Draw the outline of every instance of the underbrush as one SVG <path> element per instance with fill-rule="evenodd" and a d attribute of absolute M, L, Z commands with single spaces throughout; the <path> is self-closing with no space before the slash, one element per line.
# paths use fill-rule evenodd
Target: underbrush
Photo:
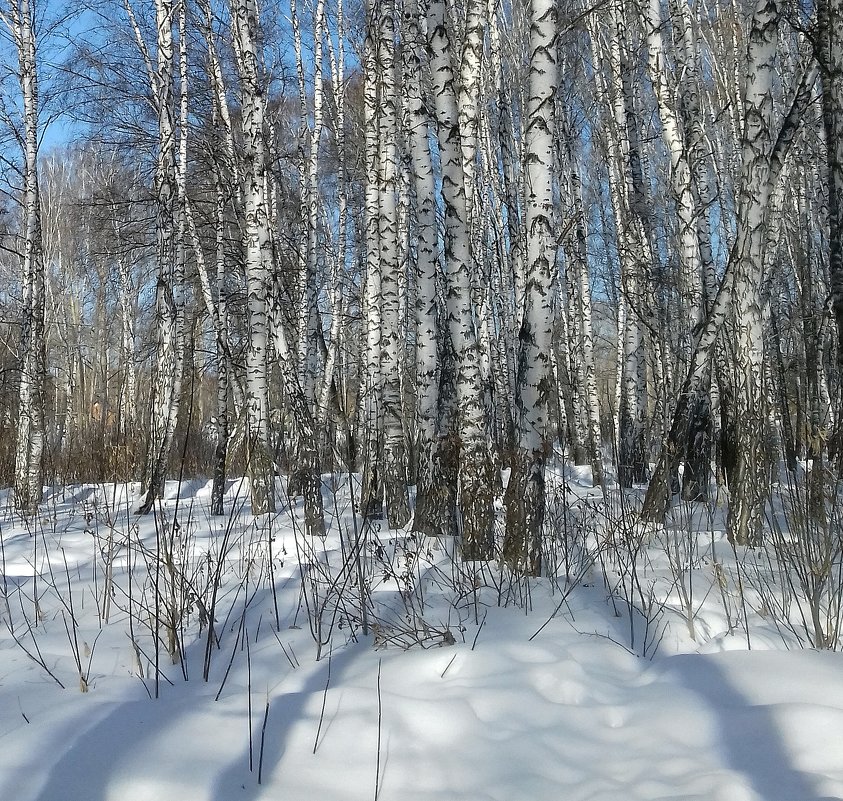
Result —
<path fill-rule="evenodd" d="M 300 499 L 285 497 L 279 480 L 279 512 L 257 517 L 248 514 L 246 481 L 230 481 L 225 518 L 208 514 L 210 487 L 203 482 L 169 483 L 164 497 L 146 518 L 134 515 L 138 500 L 134 485 L 86 484 L 51 492 L 37 517 L 19 518 L 7 502 L 0 525 L 0 618 L 14 648 L 56 685 L 89 691 L 108 670 L 103 652 L 129 654 L 124 662 L 152 698 L 160 695 L 162 683 L 199 678 L 223 691 L 233 670 L 250 663 L 252 648 L 276 648 L 279 662 L 297 668 L 306 634 L 318 662 L 348 642 L 366 640 L 376 648 L 441 648 L 461 641 L 475 647 L 492 608 L 515 608 L 534 615 L 533 639 L 552 626 L 567 625 L 587 636 L 606 637 L 641 658 L 682 651 L 764 647 L 840 649 L 843 588 L 840 490 L 830 476 L 796 477 L 773 489 L 763 544 L 754 548 L 734 548 L 725 538 L 724 510 L 715 504 L 682 503 L 674 508 L 663 526 L 644 525 L 639 519 L 639 492 L 592 489 L 575 474 L 559 470 L 548 475 L 542 578 L 526 578 L 507 569 L 501 554 L 490 562 L 463 562 L 454 540 L 422 536 L 359 517 L 354 500 L 360 489 L 355 476 L 325 476 L 323 484 L 327 537 L 306 536 Z"/>

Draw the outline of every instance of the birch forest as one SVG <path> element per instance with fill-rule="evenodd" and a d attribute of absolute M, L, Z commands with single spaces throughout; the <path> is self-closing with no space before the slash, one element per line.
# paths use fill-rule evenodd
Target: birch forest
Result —
<path fill-rule="evenodd" d="M 37 514 L 46 487 L 88 482 L 138 482 L 143 498 L 135 513 L 153 511 L 167 479 L 212 478 L 212 512 L 227 515 L 226 481 L 246 474 L 255 516 L 300 497 L 306 534 L 324 535 L 328 481 L 354 479 L 360 519 L 455 541 L 463 561 L 497 561 L 519 576 L 541 576 L 549 531 L 545 475 L 550 466 L 581 466 L 595 486 L 633 506 L 636 519 L 657 524 L 679 500 L 725 509 L 730 543 L 753 546 L 763 539 L 770 487 L 784 475 L 799 483 L 818 517 L 843 468 L 843 2 L 837 0 L 91 0 L 3 0 L 0 4 L 0 481 L 23 516 Z"/>

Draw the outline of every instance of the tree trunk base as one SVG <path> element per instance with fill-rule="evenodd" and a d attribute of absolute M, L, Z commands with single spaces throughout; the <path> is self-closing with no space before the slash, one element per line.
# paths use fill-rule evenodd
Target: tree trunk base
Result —
<path fill-rule="evenodd" d="M 519 575 L 540 576 L 542 565 L 542 530 L 545 512 L 544 460 L 536 453 L 520 450 L 516 455 L 504 499 L 506 513 L 506 530 L 503 548 L 503 560 L 510 570 Z"/>
<path fill-rule="evenodd" d="M 469 448 L 464 443 L 460 456 L 459 483 L 460 487 L 459 502 L 461 521 L 462 544 L 461 548 L 462 558 L 467 561 L 488 561 L 494 557 L 494 500 L 495 470 L 488 447 L 476 446 Z"/>
<path fill-rule="evenodd" d="M 458 530 L 456 505 L 457 499 L 457 449 L 452 437 L 429 443 L 420 443 L 418 447 L 418 479 L 415 512 L 413 522 L 413 531 L 432 537 L 456 537 Z"/>

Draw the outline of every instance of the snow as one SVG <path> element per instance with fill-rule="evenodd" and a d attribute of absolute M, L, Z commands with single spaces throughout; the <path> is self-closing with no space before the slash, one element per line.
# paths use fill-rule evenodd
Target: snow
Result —
<path fill-rule="evenodd" d="M 369 635 L 361 631 L 353 522 L 346 492 L 326 484 L 325 509 L 336 510 L 325 542 L 304 540 L 298 505 L 288 503 L 273 517 L 252 518 L 241 481 L 229 486 L 230 517 L 212 518 L 207 511 L 211 490 L 205 481 L 170 485 L 155 516 L 136 518 L 137 487 L 91 486 L 53 490 L 36 520 L 20 520 L 1 497 L 0 650 L 0 799 L 23 801 L 228 801 L 236 799 L 526 801 L 701 799 L 708 801 L 821 801 L 843 797 L 843 655 L 798 647 L 808 636 L 796 620 L 774 619 L 762 597 L 782 590 L 747 587 L 742 604 L 735 585 L 763 563 L 758 553 L 733 551 L 723 538 L 722 510 L 684 509 L 665 530 L 644 537 L 635 526 L 626 529 L 619 557 L 596 551 L 595 521 L 613 519 L 617 498 L 602 506 L 583 474 L 569 472 L 565 488 L 569 574 L 526 583 L 484 565 L 454 565 L 450 543 L 418 542 L 404 533 L 373 529 L 359 562 L 369 588 Z M 219 564 L 222 581 L 216 608 L 219 648 L 213 650 L 208 680 L 203 681 L 207 629 L 199 609 L 211 601 L 209 578 Z M 167 608 L 181 611 L 182 665 L 171 663 L 163 627 Z M 157 540 L 172 543 L 173 574 L 150 559 Z M 160 590 L 157 700 L 155 674 L 155 578 Z M 685 572 L 670 569 L 670 543 Z M 624 570 L 625 554 L 636 559 L 637 573 Z M 77 655 L 88 692 L 81 692 Z"/>

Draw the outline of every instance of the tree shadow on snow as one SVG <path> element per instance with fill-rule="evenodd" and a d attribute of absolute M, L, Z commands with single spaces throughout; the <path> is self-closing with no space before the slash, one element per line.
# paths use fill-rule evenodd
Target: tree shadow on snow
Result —
<path fill-rule="evenodd" d="M 155 737 L 157 733 L 164 732 L 190 711 L 195 699 L 192 693 L 177 696 L 172 689 L 156 701 L 148 699 L 116 702 L 112 711 L 92 725 L 81 725 L 72 743 L 49 769 L 49 778 L 37 796 L 37 801 L 106 801 L 115 797 L 115 781 L 130 781 L 141 793 L 145 779 L 155 780 L 155 767 L 139 765 L 136 751 L 140 744 Z M 173 762 L 179 760 L 179 754 L 173 754 Z"/>
<path fill-rule="evenodd" d="M 299 691 L 277 694 L 271 698 L 263 746 L 262 772 L 263 784 L 271 784 L 273 772 L 283 759 L 293 727 L 305 719 L 305 707 L 315 698 L 322 697 L 328 677 L 329 661 L 326 656 L 312 666 L 312 671 Z M 265 788 L 257 784 L 261 744 L 260 740 L 264 709 L 255 710 L 253 752 L 252 756 L 253 770 L 249 771 L 249 749 L 245 749 L 217 775 L 209 801 L 231 801 L 235 799 L 255 799 L 265 792 Z M 358 655 L 371 649 L 371 643 L 365 640 L 358 643 L 350 643 L 332 654 L 330 668 L 330 687 L 338 686 L 342 676 Z M 330 727 L 333 717 L 326 713 L 320 738 L 321 743 Z M 312 720 L 313 737 L 317 736 L 318 712 Z"/>
<path fill-rule="evenodd" d="M 249 768 L 249 748 L 245 746 L 236 756 L 225 754 L 223 769 L 214 777 L 215 766 L 206 760 L 196 761 L 177 748 L 169 755 L 170 765 L 144 763 L 144 744 L 154 742 L 157 737 L 172 737 L 181 720 L 196 714 L 203 715 L 202 705 L 207 705 L 215 725 L 228 725 L 213 713 L 213 693 L 198 679 L 163 688 L 161 698 L 116 702 L 112 710 L 92 724 L 82 723 L 59 759 L 48 768 L 48 779 L 36 797 L 37 801 L 111 801 L 119 796 L 126 799 L 159 797 L 164 801 L 173 801 L 167 793 L 179 793 L 179 784 L 190 787 L 189 797 L 220 801 L 258 798 L 267 788 L 257 785 L 263 705 L 253 689 L 253 772 Z M 318 663 L 305 664 L 301 669 L 311 671 L 297 692 L 280 692 L 272 697 L 265 735 L 262 774 L 266 784 L 284 756 L 293 727 L 304 719 L 309 703 L 314 737 L 318 726 L 318 700 L 324 692 L 329 662 L 326 656 Z M 334 651 L 331 661 L 331 687 L 337 686 L 345 670 L 361 652 L 370 648 L 370 643 L 361 642 Z M 333 716 L 328 712 L 323 723 L 322 739 L 330 727 Z M 242 729 L 246 741 L 246 720 L 238 716 L 234 725 Z"/>
<path fill-rule="evenodd" d="M 726 674 L 719 667 L 715 659 L 705 655 L 691 654 L 672 657 L 670 662 L 681 683 L 706 701 L 716 718 L 721 739 L 721 751 L 729 768 L 745 776 L 753 790 L 765 801 L 842 801 L 837 797 L 819 796 L 812 784 L 811 776 L 794 767 L 769 706 L 754 704 L 730 684 Z"/>

